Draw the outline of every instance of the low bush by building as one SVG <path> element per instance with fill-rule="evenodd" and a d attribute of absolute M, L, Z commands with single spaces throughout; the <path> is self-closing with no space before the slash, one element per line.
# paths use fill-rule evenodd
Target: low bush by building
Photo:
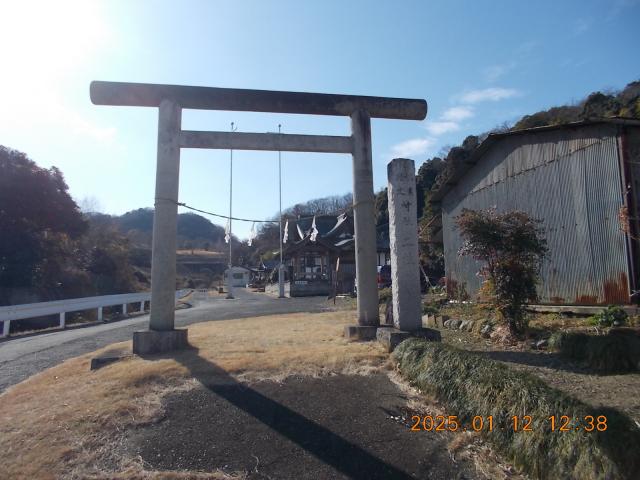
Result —
<path fill-rule="evenodd" d="M 513 210 L 499 214 L 495 208 L 484 210 L 463 209 L 461 214 L 456 217 L 456 223 L 464 242 L 458 254 L 471 256 L 482 265 L 478 274 L 486 279 L 481 290 L 482 295 L 491 299 L 502 320 L 506 323 L 513 334 L 523 334 L 526 328 L 528 318 L 525 309 L 527 302 L 537 300 L 536 284 L 539 278 L 541 263 L 548 250 L 541 222 L 525 212 Z"/>
<path fill-rule="evenodd" d="M 628 320 L 628 315 L 622 307 L 615 305 L 609 305 L 606 309 L 590 318 L 590 323 L 595 326 L 601 327 L 622 326 L 627 324 Z"/>
<path fill-rule="evenodd" d="M 538 378 L 482 356 L 442 344 L 418 339 L 410 339 L 400 344 L 393 353 L 403 376 L 422 391 L 431 393 L 446 406 L 447 415 L 457 415 L 461 425 L 471 425 L 474 417 L 481 416 L 486 420 L 492 416 L 493 430 L 483 429 L 482 434 L 513 463 L 535 478 L 554 479 L 632 479 L 640 469 L 640 457 L 636 454 L 640 446 L 640 431 L 630 418 L 616 410 L 609 408 L 594 408 L 550 387 Z M 575 426 L 589 416 L 596 418 L 606 416 L 606 430 L 588 432 Z M 551 430 L 549 417 L 554 416 L 557 420 L 564 415 L 571 419 L 572 428 L 567 431 Z M 526 415 L 531 419 L 531 431 L 522 431 Z M 513 415 L 520 419 L 520 432 L 513 429 Z"/>
<path fill-rule="evenodd" d="M 436 303 L 423 303 L 422 306 L 422 314 L 425 315 L 436 315 L 440 313 L 440 306 Z"/>

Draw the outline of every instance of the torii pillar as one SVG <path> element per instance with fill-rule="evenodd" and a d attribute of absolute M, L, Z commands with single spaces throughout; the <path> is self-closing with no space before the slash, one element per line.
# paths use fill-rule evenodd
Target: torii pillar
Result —
<path fill-rule="evenodd" d="M 352 154 L 353 199 L 358 300 L 358 324 L 346 327 L 345 334 L 349 339 L 374 340 L 379 323 L 376 269 L 376 241 L 370 118 L 421 120 L 426 117 L 427 105 L 425 100 L 308 93 L 111 82 L 92 82 L 90 90 L 92 103 L 102 105 L 158 107 L 159 111 L 155 206 L 152 253 L 151 304 L 149 330 L 134 333 L 133 344 L 134 354 L 156 353 L 180 349 L 187 345 L 187 329 L 175 329 L 176 231 L 180 160 L 180 148 L 194 148 L 310 152 Z M 346 116 L 351 118 L 352 136 L 333 136 L 187 131 L 181 130 L 181 113 L 183 108 L 196 109 Z"/>
<path fill-rule="evenodd" d="M 356 270 L 358 324 L 345 327 L 345 335 L 348 339 L 357 340 L 368 340 L 376 338 L 376 331 L 380 324 L 379 319 L 379 306 L 377 282 L 377 249 L 375 215 L 375 199 L 373 183 L 371 131 L 370 115 L 364 110 L 356 110 L 351 116 L 351 126 L 353 141 L 352 163 L 353 167 L 353 189 L 354 223 Z"/>

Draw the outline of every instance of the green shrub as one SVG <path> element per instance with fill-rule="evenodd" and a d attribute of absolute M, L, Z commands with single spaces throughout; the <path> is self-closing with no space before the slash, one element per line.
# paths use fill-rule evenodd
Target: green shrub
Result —
<path fill-rule="evenodd" d="M 438 305 L 436 305 L 429 303 L 424 303 L 422 306 L 422 314 L 425 315 L 435 315 L 439 314 L 440 310 Z"/>
<path fill-rule="evenodd" d="M 379 295 L 379 304 L 386 304 L 387 302 L 392 300 L 392 289 L 390 288 L 383 288 L 378 291 Z"/>
<path fill-rule="evenodd" d="M 619 306 L 614 305 L 610 305 L 603 311 L 589 318 L 591 324 L 597 326 L 601 327 L 622 326 L 627 324 L 628 320 L 628 316 L 624 309 Z"/>
<path fill-rule="evenodd" d="M 444 286 L 440 285 L 433 285 L 428 287 L 428 293 L 432 294 L 433 295 L 442 295 L 446 294 L 446 289 Z"/>
<path fill-rule="evenodd" d="M 479 274 L 488 282 L 484 284 L 486 292 L 492 298 L 501 319 L 505 321 L 513 334 L 524 334 L 527 324 L 526 303 L 537 300 L 536 285 L 539 278 L 541 262 L 547 252 L 547 246 L 541 221 L 533 218 L 523 211 L 509 211 L 500 213 L 494 208 L 486 210 L 477 210 L 463 209 L 460 215 L 456 217 L 456 225 L 464 241 L 459 251 L 459 255 L 467 255 L 482 263 Z"/>
<path fill-rule="evenodd" d="M 549 342 L 549 348 L 567 359 L 582 363 L 596 372 L 603 374 L 632 372 L 640 369 L 640 338 L 633 335 L 614 334 L 606 335 L 591 335 L 583 333 L 575 333 L 559 332 L 552 335 Z"/>
<path fill-rule="evenodd" d="M 447 415 L 457 415 L 461 425 L 469 426 L 475 416 L 493 416 L 494 426 L 492 431 L 483 430 L 482 434 L 515 465 L 525 471 L 533 478 L 556 479 L 632 479 L 640 469 L 640 431 L 631 419 L 613 408 L 593 408 L 549 386 L 538 378 L 482 356 L 439 343 L 416 339 L 410 339 L 398 345 L 393 355 L 398 362 L 401 373 L 418 388 L 433 394 L 446 405 Z M 548 419 L 552 415 L 558 416 L 565 415 L 577 419 L 590 415 L 607 417 L 607 430 L 587 432 L 573 429 L 563 432 L 550 430 Z M 513 415 L 533 417 L 532 432 L 514 432 L 511 425 Z"/>

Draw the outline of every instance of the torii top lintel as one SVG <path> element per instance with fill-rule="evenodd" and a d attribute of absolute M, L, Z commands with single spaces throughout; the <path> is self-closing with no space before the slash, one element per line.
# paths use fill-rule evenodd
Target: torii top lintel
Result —
<path fill-rule="evenodd" d="M 422 99 L 410 99 L 364 96 L 295 92 L 239 89 L 136 83 L 93 81 L 90 87 L 90 95 L 92 103 L 101 105 L 158 107 L 164 99 L 174 100 L 181 108 L 236 111 L 348 116 L 359 110 L 366 110 L 371 118 L 415 120 L 423 120 L 427 113 L 427 102 Z"/>

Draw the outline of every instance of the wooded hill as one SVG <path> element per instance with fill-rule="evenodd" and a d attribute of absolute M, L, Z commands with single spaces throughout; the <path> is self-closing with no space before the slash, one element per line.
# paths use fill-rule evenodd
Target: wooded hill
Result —
<path fill-rule="evenodd" d="M 178 248 L 186 249 L 218 250 L 223 248 L 225 232 L 224 228 L 213 223 L 205 217 L 191 212 L 179 213 L 177 225 Z M 130 239 L 134 246 L 141 247 L 151 247 L 154 209 L 150 208 L 143 208 L 130 211 L 120 216 L 97 213 L 88 214 L 90 221 L 111 224 Z"/>
<path fill-rule="evenodd" d="M 22 152 L 0 146 L 0 305 L 5 305 L 98 295 L 126 293 L 149 288 L 153 209 L 138 209 L 119 216 L 82 212 L 70 195 L 62 172 L 55 167 L 48 169 L 39 167 Z M 221 249 L 224 244 L 224 229 L 201 216 L 191 213 L 183 213 L 178 216 L 178 247 L 184 249 Z"/>
<path fill-rule="evenodd" d="M 555 107 L 529 115 L 523 117 L 510 128 L 510 130 L 517 130 L 542 126 L 563 124 L 593 118 L 623 117 L 630 118 L 640 118 L 640 81 L 630 82 L 622 91 L 608 93 L 594 92 L 577 104 Z"/>
<path fill-rule="evenodd" d="M 129 259 L 129 244 L 127 238 L 119 232 L 109 222 L 91 222 L 80 211 L 77 205 L 68 193 L 68 188 L 61 171 L 55 167 L 48 169 L 40 168 L 23 153 L 0 146 L 0 305 L 27 303 L 57 299 L 136 291 L 136 280 Z"/>

